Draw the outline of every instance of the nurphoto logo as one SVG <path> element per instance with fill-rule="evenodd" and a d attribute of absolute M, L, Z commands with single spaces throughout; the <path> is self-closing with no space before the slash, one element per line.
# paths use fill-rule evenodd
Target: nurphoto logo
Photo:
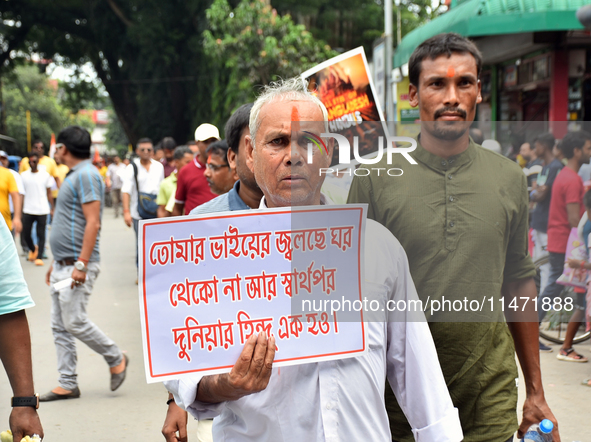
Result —
<path fill-rule="evenodd" d="M 389 176 L 401 176 L 404 172 L 399 168 L 394 168 L 388 169 L 384 168 L 358 169 L 353 167 L 358 164 L 369 165 L 374 165 L 382 161 L 385 150 L 387 157 L 387 164 L 391 166 L 393 154 L 401 154 L 412 166 L 418 163 L 409 155 L 417 148 L 417 141 L 409 137 L 396 136 L 378 137 L 377 153 L 375 157 L 367 158 L 360 155 L 359 150 L 359 137 L 353 136 L 353 150 L 348 138 L 343 135 L 335 133 L 322 133 L 319 135 L 323 138 L 333 137 L 338 144 L 339 148 L 339 165 L 332 168 L 320 168 L 320 175 L 345 170 L 344 174 L 353 174 L 359 176 L 368 176 L 372 171 L 376 171 L 379 176 L 381 171 L 387 171 Z M 313 162 L 314 144 L 322 152 L 329 153 L 326 145 L 320 137 L 304 130 L 309 136 L 304 136 L 311 141 L 308 145 L 307 156 L 307 161 L 309 165 Z M 351 149 L 353 152 L 355 163 L 351 164 L 351 157 L 350 155 Z M 401 144 L 410 144 L 410 147 L 397 147 Z M 384 148 L 384 137 L 386 140 L 386 148 Z M 324 152 L 320 146 L 320 142 L 324 148 Z"/>

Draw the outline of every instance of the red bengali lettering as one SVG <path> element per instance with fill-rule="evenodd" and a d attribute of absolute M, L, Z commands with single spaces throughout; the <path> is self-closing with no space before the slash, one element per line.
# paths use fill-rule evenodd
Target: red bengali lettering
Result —
<path fill-rule="evenodd" d="M 248 276 L 244 278 L 246 282 L 247 294 L 250 299 L 260 299 L 265 298 L 270 301 L 273 298 L 277 296 L 276 291 L 276 284 L 277 274 L 267 274 L 263 271 L 261 275 L 253 276 Z"/>
<path fill-rule="evenodd" d="M 176 240 L 172 237 L 168 240 L 153 243 L 150 248 L 149 257 L 150 264 L 154 266 L 159 265 L 163 266 L 169 264 L 174 264 L 175 259 L 180 259 L 187 263 L 190 262 L 197 264 L 204 259 L 204 246 L 205 238 L 196 238 L 192 235 L 187 239 L 180 239 Z"/>
<path fill-rule="evenodd" d="M 185 359 L 190 362 L 191 358 L 188 352 L 192 350 L 193 345 L 198 343 L 201 350 L 205 348 L 210 352 L 215 348 L 223 348 L 227 350 L 229 347 L 234 345 L 233 322 L 222 322 L 219 318 L 216 323 L 202 325 L 194 318 L 189 316 L 185 320 L 184 327 L 176 328 L 172 329 L 174 345 L 179 347 L 178 355 L 179 359 Z"/>
<path fill-rule="evenodd" d="M 281 316 L 279 323 L 280 327 L 278 330 L 278 335 L 279 339 L 288 339 L 292 336 L 298 339 L 300 334 L 303 330 L 303 325 L 300 319 L 303 315 L 290 315 L 288 316 Z"/>
<path fill-rule="evenodd" d="M 214 236 L 209 238 L 211 255 L 216 260 L 223 258 L 226 259 L 230 256 L 238 257 L 243 256 L 253 259 L 257 257 L 263 258 L 270 253 L 270 237 L 273 232 L 263 232 L 244 234 L 240 234 L 238 228 L 230 225 L 225 233 L 220 236 Z"/>
<path fill-rule="evenodd" d="M 352 246 L 352 232 L 355 226 L 343 226 L 339 227 L 330 227 L 331 237 L 331 245 L 334 245 L 343 251 L 345 251 Z"/>

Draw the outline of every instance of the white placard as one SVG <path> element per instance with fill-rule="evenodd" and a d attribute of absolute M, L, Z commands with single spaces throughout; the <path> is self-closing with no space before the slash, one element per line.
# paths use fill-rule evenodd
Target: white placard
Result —
<path fill-rule="evenodd" d="M 345 205 L 225 212 L 193 217 L 181 217 L 139 221 L 139 285 L 141 320 L 147 382 L 158 382 L 196 373 L 210 374 L 230 371 L 250 334 L 265 331 L 276 338 L 275 367 L 358 356 L 366 351 L 366 330 L 362 311 L 335 312 L 327 304 L 331 299 L 362 301 L 363 264 L 366 205 Z"/>

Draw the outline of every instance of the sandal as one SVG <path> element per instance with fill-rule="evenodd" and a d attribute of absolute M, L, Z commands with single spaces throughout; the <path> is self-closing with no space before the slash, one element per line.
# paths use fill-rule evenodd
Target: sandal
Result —
<path fill-rule="evenodd" d="M 586 379 L 582 381 L 582 385 L 589 387 L 591 387 L 591 378 L 587 378 L 589 379 Z"/>
<path fill-rule="evenodd" d="M 562 349 L 562 347 L 557 355 L 557 359 L 565 361 L 576 362 L 580 362 L 584 363 L 589 362 L 587 358 L 575 352 L 574 348 L 570 347 L 572 348 L 566 349 Z"/>

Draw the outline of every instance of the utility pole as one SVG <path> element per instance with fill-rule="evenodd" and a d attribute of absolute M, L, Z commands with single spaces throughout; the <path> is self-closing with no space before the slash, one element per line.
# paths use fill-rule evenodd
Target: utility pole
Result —
<path fill-rule="evenodd" d="M 402 37 L 402 32 L 401 11 L 401 0 L 395 0 L 395 3 L 397 7 L 397 47 L 400 45 Z"/>
<path fill-rule="evenodd" d="M 392 87 L 392 66 L 393 50 L 392 46 L 393 18 L 392 0 L 385 0 L 385 69 L 386 91 L 386 121 L 394 121 L 394 113 Z"/>
<path fill-rule="evenodd" d="M 3 82 L 3 76 L 0 76 L 0 134 L 6 134 L 6 114 L 3 90 L 4 83 Z"/>

